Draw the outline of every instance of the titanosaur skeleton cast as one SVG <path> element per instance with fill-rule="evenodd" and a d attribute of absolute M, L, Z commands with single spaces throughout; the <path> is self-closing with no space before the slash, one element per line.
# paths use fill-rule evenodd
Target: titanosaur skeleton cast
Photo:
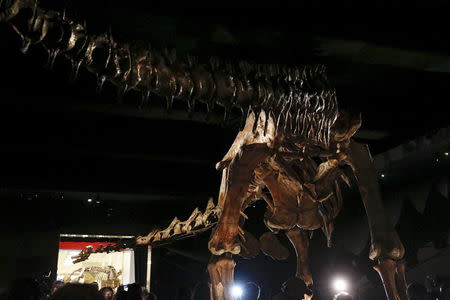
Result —
<path fill-rule="evenodd" d="M 26 52 L 30 45 L 41 44 L 49 52 L 49 65 L 53 64 L 55 58 L 59 53 L 72 61 L 74 78 L 82 65 L 97 75 L 99 89 L 106 79 L 119 87 L 120 95 L 131 89 L 142 91 L 142 104 L 147 102 L 151 94 L 166 98 L 169 109 L 175 99 L 186 101 L 189 113 L 194 111 L 196 101 L 206 104 L 208 111 L 216 104 L 225 108 L 225 120 L 233 107 L 241 109 L 246 121 L 228 152 L 216 166 L 223 174 L 217 207 L 210 201 L 204 213 L 197 209 L 184 223 L 175 218 L 167 229 L 153 232 L 121 247 L 130 247 L 137 244 L 152 244 L 201 232 L 215 225 L 208 246 L 213 256 L 208 267 L 211 280 L 211 300 L 233 300 L 230 292 L 235 264 L 231 255 L 255 256 L 260 250 L 276 259 L 287 258 L 286 249 L 277 241 L 276 234 L 285 234 L 295 249 L 297 256 L 297 277 L 305 283 L 304 298 L 311 300 L 313 280 L 308 265 L 308 241 L 312 230 L 323 229 L 330 247 L 334 220 L 342 206 L 340 180 L 350 184 L 342 169 L 344 165 L 350 166 L 357 180 L 367 214 L 371 236 L 370 258 L 380 262 L 375 268 L 382 279 L 388 300 L 406 300 L 405 268 L 400 262 L 404 254 L 404 248 L 394 229 L 386 220 L 377 175 L 367 146 L 351 140 L 361 123 L 360 116 L 338 110 L 335 90 L 328 83 L 324 66 L 289 67 L 278 65 L 264 65 L 245 62 L 230 62 L 212 58 L 205 61 L 188 55 L 180 57 L 173 51 L 159 51 L 116 43 L 110 34 L 89 35 L 84 25 L 68 19 L 61 13 L 40 9 L 35 0 L 2 0 L 0 4 L 0 22 L 8 22 L 23 40 L 22 51 Z M 257 239 L 242 228 L 247 217 L 244 212 L 251 202 L 262 200 L 268 205 L 264 220 L 270 231 Z M 91 253 L 118 250 L 114 247 L 85 250 L 75 260 L 84 260 Z"/>

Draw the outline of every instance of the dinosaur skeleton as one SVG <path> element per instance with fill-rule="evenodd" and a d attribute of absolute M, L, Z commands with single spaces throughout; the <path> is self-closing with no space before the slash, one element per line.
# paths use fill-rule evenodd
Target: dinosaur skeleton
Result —
<path fill-rule="evenodd" d="M 388 300 L 406 300 L 404 266 L 399 263 L 404 253 L 404 248 L 395 231 L 386 219 L 376 172 L 367 146 L 354 142 L 351 138 L 361 125 L 360 117 L 338 110 L 335 90 L 328 83 L 325 67 L 316 65 L 296 67 L 225 61 L 215 58 L 205 61 L 189 55 L 180 56 L 174 51 L 160 51 L 117 43 L 110 34 L 89 35 L 84 25 L 68 19 L 64 14 L 39 8 L 35 0 L 2 0 L 0 4 L 0 22 L 8 22 L 22 39 L 22 51 L 26 52 L 31 45 L 40 44 L 49 52 L 49 66 L 53 64 L 57 55 L 63 55 L 72 62 L 74 79 L 81 65 L 97 75 L 99 92 L 106 80 L 118 86 L 119 100 L 127 90 L 134 89 L 142 92 L 142 104 L 146 104 L 151 94 L 166 98 L 169 110 L 175 98 L 186 102 L 189 114 L 193 112 L 197 101 L 205 104 L 209 112 L 216 104 L 224 108 L 226 121 L 232 108 L 240 108 L 245 118 L 244 124 L 228 152 L 216 167 L 223 174 L 217 207 L 210 202 L 204 214 L 197 210 L 184 223 L 175 218 L 166 230 L 154 230 L 148 235 L 117 245 L 85 250 L 74 260 L 79 261 L 87 258 L 91 253 L 112 251 L 137 245 L 156 245 L 165 241 L 191 236 L 210 228 L 217 223 L 212 233 L 208 246 L 213 255 L 208 268 L 211 280 L 211 300 L 231 300 L 230 290 L 235 264 L 232 254 L 254 257 L 260 250 L 276 259 L 286 258 L 287 250 L 277 241 L 276 234 L 285 233 L 297 253 L 297 278 L 305 282 L 304 299 L 311 299 L 312 276 L 308 266 L 308 240 L 313 230 L 322 229 L 327 237 L 329 247 L 332 243 L 333 221 L 341 209 L 342 199 L 339 180 L 349 183 L 341 167 L 350 166 L 358 182 L 360 193 L 368 216 L 371 241 L 370 258 L 380 262 L 375 268 L 382 279 Z M 243 229 L 246 216 L 244 211 L 250 203 L 261 199 L 267 203 L 267 211 L 264 217 L 265 224 L 271 231 L 261 236 L 259 241 Z"/>
<path fill-rule="evenodd" d="M 120 285 L 120 281 L 119 277 L 122 275 L 122 271 L 118 271 L 112 266 L 98 267 L 100 266 L 92 266 L 88 267 L 84 267 L 80 268 L 65 276 L 63 280 L 65 282 L 79 282 L 82 278 L 84 283 L 90 283 L 97 282 L 100 288 L 107 286 L 109 287 L 116 288 Z"/>

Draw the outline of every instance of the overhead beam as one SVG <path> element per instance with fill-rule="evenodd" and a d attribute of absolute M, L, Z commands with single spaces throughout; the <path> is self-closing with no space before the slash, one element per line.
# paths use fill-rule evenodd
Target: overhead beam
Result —
<path fill-rule="evenodd" d="M 31 148 L 24 148 L 24 146 L 7 144 L 0 149 L 0 153 L 5 154 L 12 154 L 17 155 L 18 153 L 22 153 L 28 156 L 32 155 L 35 157 L 59 157 L 71 159 L 78 158 L 78 159 L 87 158 L 101 159 L 118 160 L 133 160 L 143 162 L 167 162 L 173 164 L 184 164 L 205 165 L 209 165 L 213 166 L 215 162 L 199 156 L 191 156 L 176 154 L 137 153 L 127 153 L 104 151 L 96 151 L 85 148 L 73 148 L 75 147 L 56 148 L 52 145 L 35 145 Z"/>
<path fill-rule="evenodd" d="M 180 192 L 176 193 L 171 192 L 169 193 L 153 189 L 148 189 L 144 191 L 139 191 L 135 193 L 131 193 L 128 191 L 112 191 L 109 187 L 100 185 L 82 186 L 77 185 L 77 186 L 54 187 L 50 188 L 37 186 L 33 187 L 27 186 L 12 186 L 2 188 L 0 192 L 5 194 L 14 195 L 12 194 L 22 195 L 23 200 L 38 200 L 42 197 L 45 198 L 46 196 L 56 199 L 67 201 L 67 200 L 92 199 L 92 205 L 96 205 L 96 201 L 104 202 L 105 200 L 112 201 L 135 203 L 143 202 L 156 204 L 159 203 L 178 201 L 185 201 L 188 199 L 197 199 L 202 196 L 202 194 L 193 196 L 184 194 Z M 208 195 L 205 194 L 203 198 L 207 201 Z"/>
<path fill-rule="evenodd" d="M 315 37 L 313 40 L 313 53 L 317 56 L 333 58 L 356 63 L 361 63 L 375 65 L 381 65 L 432 72 L 450 73 L 450 56 L 432 52 L 409 49 L 404 49 L 380 45 L 372 43 L 361 41 L 340 39 L 324 37 Z"/>

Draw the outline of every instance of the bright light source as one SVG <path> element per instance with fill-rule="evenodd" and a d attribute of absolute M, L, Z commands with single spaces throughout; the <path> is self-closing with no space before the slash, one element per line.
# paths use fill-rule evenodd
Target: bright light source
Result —
<path fill-rule="evenodd" d="M 90 198 L 86 200 L 89 202 L 90 202 L 94 201 Z"/>
<path fill-rule="evenodd" d="M 337 292 L 346 292 L 348 288 L 348 283 L 345 279 L 341 278 L 336 278 L 333 282 L 333 287 L 336 291 Z"/>
<path fill-rule="evenodd" d="M 449 152 L 447 152 L 443 153 L 447 156 L 449 155 Z"/>
<path fill-rule="evenodd" d="M 243 295 L 243 291 L 242 287 L 238 285 L 233 285 L 231 289 L 231 293 L 233 297 L 238 297 L 238 298 L 242 296 Z"/>
<path fill-rule="evenodd" d="M 385 174 L 381 174 L 381 177 L 384 178 L 385 176 Z"/>
<path fill-rule="evenodd" d="M 96 201 L 97 204 L 101 203 L 99 202 L 101 201 Z"/>

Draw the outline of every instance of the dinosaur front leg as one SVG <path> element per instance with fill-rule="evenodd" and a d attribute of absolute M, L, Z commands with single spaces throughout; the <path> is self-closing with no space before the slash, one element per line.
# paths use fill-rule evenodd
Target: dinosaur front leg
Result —
<path fill-rule="evenodd" d="M 402 259 L 404 254 L 404 248 L 394 228 L 388 221 L 386 217 L 378 182 L 377 173 L 372 161 L 367 145 L 360 144 L 352 141 L 349 147 L 347 161 L 352 168 L 357 179 L 362 200 L 364 204 L 367 215 L 371 237 L 371 247 L 369 256 L 372 260 L 379 259 L 379 265 L 375 267 L 383 282 L 388 300 L 406 300 L 406 284 L 404 281 L 404 268 L 396 262 Z"/>
<path fill-rule="evenodd" d="M 208 271 L 210 278 L 210 300 L 234 300 L 230 292 L 233 282 L 234 274 L 235 262 L 232 258 L 231 254 L 223 254 L 225 255 L 217 256 L 213 255 L 208 265 Z"/>
<path fill-rule="evenodd" d="M 311 273 L 308 262 L 308 256 L 309 238 L 305 231 L 302 230 L 295 226 L 294 228 L 286 232 L 286 235 L 290 241 L 294 248 L 296 253 L 297 259 L 297 266 L 296 277 L 300 279 L 305 283 L 308 288 L 312 288 L 313 281 Z M 312 293 L 308 291 L 304 296 L 305 299 L 311 299 Z"/>

